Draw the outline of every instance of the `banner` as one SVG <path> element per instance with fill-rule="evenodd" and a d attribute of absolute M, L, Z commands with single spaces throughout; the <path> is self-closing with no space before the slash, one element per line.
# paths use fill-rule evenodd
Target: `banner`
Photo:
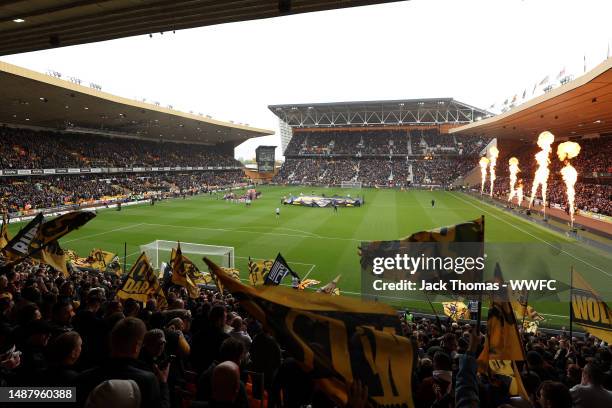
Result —
<path fill-rule="evenodd" d="M 590 334 L 605 341 L 605 342 L 612 345 L 612 313 L 606 302 L 603 301 L 598 294 L 586 281 L 581 275 L 572 268 L 572 280 L 571 284 L 572 288 L 570 312 L 570 317 L 572 322 L 577 324 L 583 328 Z"/>
<path fill-rule="evenodd" d="M 44 223 L 41 227 L 38 238 L 43 246 L 44 245 L 54 240 L 58 240 L 70 232 L 84 225 L 96 216 L 96 214 L 90 211 L 76 211 L 62 215 Z"/>
<path fill-rule="evenodd" d="M 467 306 L 464 302 L 458 301 L 453 302 L 442 302 L 444 314 L 449 317 L 454 321 L 463 320 L 470 320 L 470 314 L 469 310 Z"/>
<path fill-rule="evenodd" d="M 265 278 L 264 285 L 279 285 L 286 276 L 290 274 L 295 278 L 299 280 L 299 276 L 290 268 L 282 255 L 279 252 L 269 272 Z"/>
<path fill-rule="evenodd" d="M 157 276 L 149 262 L 145 253 L 143 252 L 132 266 L 121 289 L 117 293 L 117 297 L 124 300 L 130 298 L 140 302 L 144 303 L 151 298 L 155 298 L 160 309 L 168 307 L 165 295 L 158 280 Z"/>
<path fill-rule="evenodd" d="M 173 248 L 171 253 L 170 264 L 172 271 L 172 283 L 186 288 L 190 298 L 194 299 L 198 298 L 200 294 L 200 290 L 190 277 L 190 270 L 192 275 L 196 273 L 197 267 L 188 259 L 183 255 L 180 247 L 180 243 L 178 243 L 177 248 Z"/>
<path fill-rule="evenodd" d="M 44 216 L 40 213 L 24 227 L 12 238 L 2 250 L 2 255 L 10 261 L 16 261 L 27 256 L 30 251 L 31 244 L 38 234 L 41 227 L 44 221 Z"/>
<path fill-rule="evenodd" d="M 510 396 L 521 396 L 525 401 L 529 401 L 529 395 L 526 390 L 522 381 L 516 362 L 509 360 L 490 360 L 489 362 L 487 373 L 489 375 L 491 382 L 496 382 L 499 376 L 506 377 L 506 380 L 509 384 L 508 392 Z"/>
<path fill-rule="evenodd" d="M 274 262 L 273 260 L 260 260 L 254 261 L 249 258 L 248 265 L 248 269 L 249 273 L 248 278 L 250 283 L 255 286 L 263 285 L 268 274 Z"/>
<path fill-rule="evenodd" d="M 362 198 L 358 197 L 354 198 L 337 196 L 330 197 L 320 196 L 292 196 L 283 199 L 283 204 L 312 207 L 326 207 L 335 205 L 339 207 L 360 207 L 363 203 Z"/>
<path fill-rule="evenodd" d="M 368 400 L 377 407 L 413 407 L 411 379 L 413 371 L 415 352 L 409 339 L 395 334 L 400 325 L 395 309 L 381 303 L 367 303 L 347 297 L 335 297 L 309 292 L 295 290 L 279 286 L 260 286 L 255 288 L 241 283 L 226 275 L 221 268 L 208 259 L 204 258 L 211 271 L 249 314 L 262 323 L 300 364 L 302 368 L 329 397 L 340 404 L 346 404 L 348 387 L 357 379 L 368 387 Z"/>

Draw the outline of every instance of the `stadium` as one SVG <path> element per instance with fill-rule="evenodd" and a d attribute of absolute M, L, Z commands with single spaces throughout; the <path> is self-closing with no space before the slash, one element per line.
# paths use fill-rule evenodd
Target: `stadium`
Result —
<path fill-rule="evenodd" d="M 585 407 L 612 407 L 612 285 L 612 59 L 609 55 L 578 74 L 540 80 L 533 88 L 486 109 L 464 96 L 405 93 L 405 99 L 337 100 L 318 97 L 254 106 L 279 126 L 250 125 L 143 98 L 132 98 L 55 70 L 44 72 L 2 60 L 74 48 L 76 55 L 99 41 L 158 36 L 206 26 L 213 31 L 272 19 L 277 25 L 297 16 L 325 16 L 395 6 L 413 11 L 409 2 L 369 1 L 213 1 L 151 2 L 16 2 L 0 7 L 0 209 L 3 218 L 0 236 L 0 406 L 27 406 L 44 403 L 84 407 L 365 407 L 370 406 L 433 407 Z M 156 78 L 151 88 L 163 89 L 184 74 L 178 70 Z M 234 84 L 225 88 L 237 109 L 241 96 L 257 92 Z M 304 51 L 290 62 L 296 70 L 313 56 Z M 252 162 L 237 158 L 246 145 L 252 147 Z M 190 92 L 175 84 L 169 89 L 179 99 Z M 247 53 L 243 59 L 252 64 L 266 60 Z M 232 63 L 219 58 L 214 63 L 231 70 Z M 354 82 L 348 94 L 364 85 Z M 280 80 L 274 87 L 292 87 Z M 203 51 L 213 61 L 213 51 Z"/>

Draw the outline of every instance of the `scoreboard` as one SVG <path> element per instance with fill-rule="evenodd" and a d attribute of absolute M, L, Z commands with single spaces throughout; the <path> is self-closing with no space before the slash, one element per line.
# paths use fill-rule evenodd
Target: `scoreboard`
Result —
<path fill-rule="evenodd" d="M 270 172 L 274 171 L 275 161 L 275 154 L 276 146 L 260 146 L 256 148 L 256 160 L 259 172 Z"/>

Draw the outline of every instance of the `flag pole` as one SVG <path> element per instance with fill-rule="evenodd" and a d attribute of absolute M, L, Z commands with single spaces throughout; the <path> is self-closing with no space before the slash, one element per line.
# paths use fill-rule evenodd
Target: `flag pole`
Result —
<path fill-rule="evenodd" d="M 427 291 L 426 290 L 424 291 L 427 301 L 429 304 L 433 313 L 434 313 L 436 320 L 436 322 L 440 330 L 441 330 L 442 326 L 439 316 L 432 303 L 429 298 Z"/>
<path fill-rule="evenodd" d="M 480 332 L 480 328 L 482 315 L 482 303 L 483 295 L 481 291 L 479 294 L 478 303 L 478 307 L 476 323 L 476 327 L 478 331 L 479 332 Z M 482 230 L 482 236 L 483 258 L 484 256 L 484 242 L 485 220 L 485 216 L 481 214 Z M 481 280 L 481 281 L 485 278 L 483 277 L 485 276 L 481 275 Z M 481 271 L 481 274 L 484 272 L 485 271 Z"/>
<path fill-rule="evenodd" d="M 127 242 L 124 242 L 124 253 L 123 272 L 126 273 L 127 268 L 126 270 L 127 254 Z"/>
<path fill-rule="evenodd" d="M 573 283 L 573 277 L 574 269 L 573 264 L 570 270 L 570 293 L 569 308 L 570 306 L 569 315 L 569 338 L 571 345 L 573 342 L 572 343 L 573 336 L 573 320 L 572 305 Z"/>

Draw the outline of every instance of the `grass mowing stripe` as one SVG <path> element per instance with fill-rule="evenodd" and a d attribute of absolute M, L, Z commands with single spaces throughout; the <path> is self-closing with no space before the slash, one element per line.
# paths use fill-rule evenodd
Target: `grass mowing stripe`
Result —
<path fill-rule="evenodd" d="M 558 248 L 551 243 L 519 227 L 496 215 L 488 211 L 481 207 L 480 208 L 474 204 L 462 198 L 457 195 L 453 194 L 454 197 L 473 206 L 473 207 L 478 208 L 484 212 L 495 218 L 528 235 L 564 253 L 574 259 L 585 264 L 594 269 L 597 270 L 607 276 L 612 277 L 612 274 L 611 274 L 584 260 L 562 249 Z M 494 208 L 496 208 L 487 203 L 483 203 Z"/>

